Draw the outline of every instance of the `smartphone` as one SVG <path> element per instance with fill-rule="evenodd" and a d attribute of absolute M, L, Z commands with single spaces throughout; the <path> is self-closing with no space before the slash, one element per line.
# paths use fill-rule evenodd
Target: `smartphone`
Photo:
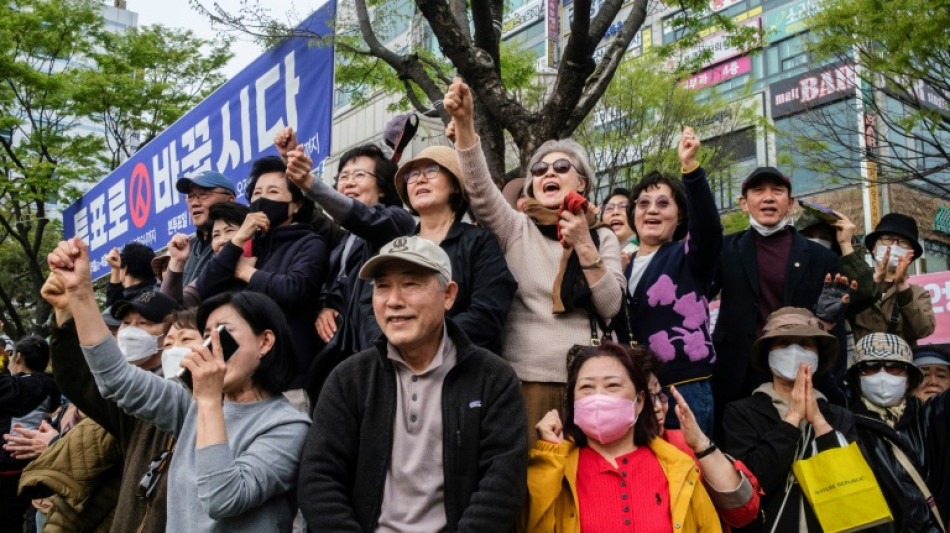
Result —
<path fill-rule="evenodd" d="M 803 209 L 815 215 L 822 220 L 830 224 L 840 220 L 840 217 L 830 209 L 819 204 L 802 200 L 798 200 L 798 202 Z"/>
<path fill-rule="evenodd" d="M 239 347 L 238 344 L 231 334 L 226 330 L 224 325 L 219 325 L 216 329 L 218 332 L 224 360 L 226 363 Z M 193 384 L 192 377 L 189 370 L 182 367 L 176 377 L 179 382 L 189 390 L 193 390 Z M 203 343 L 206 348 L 211 349 L 212 339 L 210 336 Z"/>

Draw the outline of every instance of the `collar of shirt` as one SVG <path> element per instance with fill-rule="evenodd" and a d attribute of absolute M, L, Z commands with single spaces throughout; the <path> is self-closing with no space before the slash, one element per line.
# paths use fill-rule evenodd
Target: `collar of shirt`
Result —
<path fill-rule="evenodd" d="M 442 340 L 433 359 L 425 370 L 420 372 L 415 372 L 402 358 L 398 348 L 391 343 L 387 342 L 387 358 L 400 365 L 414 374 L 420 376 L 427 375 L 443 365 L 448 347 L 450 343 L 454 346 L 450 338 L 447 330 L 447 326 L 443 322 L 443 331 Z"/>

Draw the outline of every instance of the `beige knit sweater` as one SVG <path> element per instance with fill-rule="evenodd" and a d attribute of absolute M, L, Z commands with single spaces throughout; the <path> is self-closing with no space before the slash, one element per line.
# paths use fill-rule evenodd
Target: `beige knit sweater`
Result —
<path fill-rule="evenodd" d="M 587 311 L 577 311 L 556 315 L 552 311 L 552 289 L 562 255 L 562 247 L 557 241 L 544 237 L 529 217 L 512 209 L 493 182 L 480 143 L 469 149 L 458 151 L 459 162 L 473 213 L 480 224 L 496 236 L 504 252 L 509 268 L 519 285 L 508 316 L 502 355 L 511 364 L 522 381 L 566 383 L 566 358 L 568 350 L 575 344 L 590 345 L 590 323 Z M 621 269 L 619 241 L 608 228 L 597 229 L 600 240 L 600 253 L 609 272 L 591 288 L 595 306 L 602 318 L 608 322 L 618 313 L 626 283 Z"/>

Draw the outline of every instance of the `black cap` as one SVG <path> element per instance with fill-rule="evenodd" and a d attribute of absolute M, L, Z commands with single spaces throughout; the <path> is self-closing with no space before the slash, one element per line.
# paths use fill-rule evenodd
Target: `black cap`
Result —
<path fill-rule="evenodd" d="M 130 301 L 121 301 L 117 302 L 112 306 L 111 311 L 113 318 L 120 320 L 131 310 L 135 310 L 146 319 L 153 322 L 162 322 L 170 313 L 181 308 L 175 300 L 161 293 L 153 291 L 148 291 L 140 294 Z"/>
<path fill-rule="evenodd" d="M 770 180 L 783 185 L 787 187 L 790 195 L 792 190 L 791 180 L 774 167 L 758 167 L 742 182 L 741 189 L 742 196 L 744 196 L 748 188 L 764 180 Z"/>

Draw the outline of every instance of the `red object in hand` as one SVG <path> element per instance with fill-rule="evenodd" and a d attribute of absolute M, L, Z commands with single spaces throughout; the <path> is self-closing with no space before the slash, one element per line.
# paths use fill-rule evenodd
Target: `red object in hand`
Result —
<path fill-rule="evenodd" d="M 253 257 L 253 241 L 249 239 L 244 243 L 242 257 Z"/>
<path fill-rule="evenodd" d="M 565 197 L 561 205 L 558 210 L 559 215 L 566 210 L 576 215 L 583 213 L 586 213 L 589 208 L 589 201 L 581 195 L 575 191 L 570 191 Z M 557 236 L 563 247 L 567 248 L 562 237 L 560 225 L 558 223 L 557 232 Z"/>

